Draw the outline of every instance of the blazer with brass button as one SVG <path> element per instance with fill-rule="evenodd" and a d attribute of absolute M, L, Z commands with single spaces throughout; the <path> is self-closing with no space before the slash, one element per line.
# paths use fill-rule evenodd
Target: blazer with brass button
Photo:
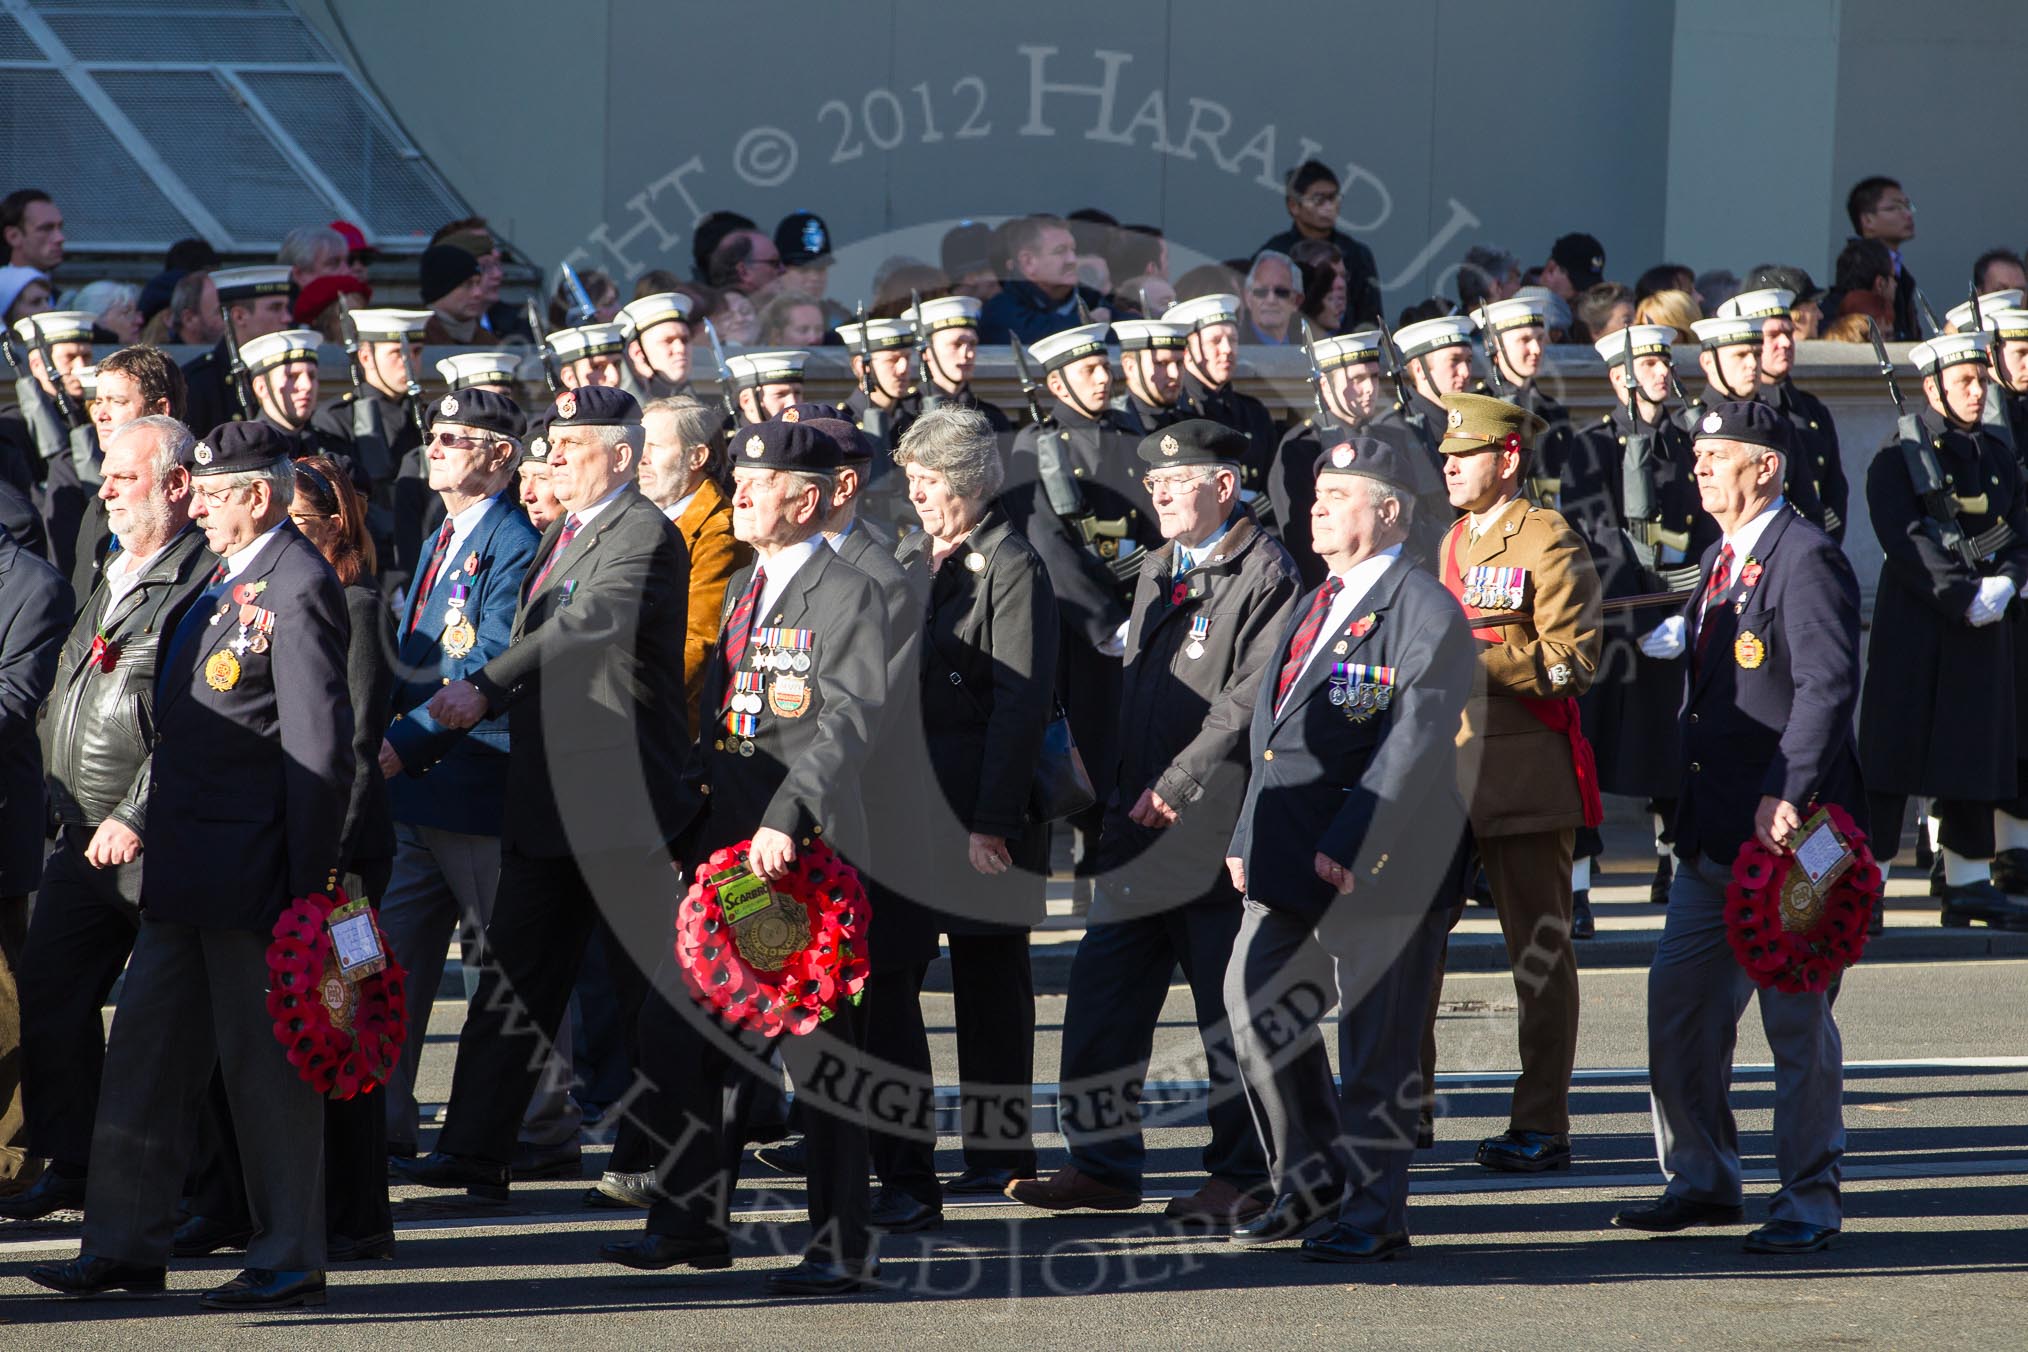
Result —
<path fill-rule="evenodd" d="M 1271 656 L 1252 715 L 1250 781 L 1227 854 L 1243 859 L 1247 896 L 1270 908 L 1318 922 L 1331 907 L 1335 891 L 1314 872 L 1319 852 L 1351 869 L 1355 895 L 1434 905 L 1450 905 L 1466 812 L 1457 788 L 1455 738 L 1475 670 L 1464 620 L 1455 599 L 1404 552 L 1381 575 L 1342 626 L 1318 633 L 1312 659 L 1276 709 L 1278 674 L 1314 594 L 1299 599 Z M 1394 692 L 1386 709 L 1365 709 L 1330 699 L 1334 663 L 1392 668 Z"/>
<path fill-rule="evenodd" d="M 1480 676 L 1458 732 L 1461 784 L 1470 805 L 1473 829 L 1480 836 L 1555 831 L 1585 824 L 1571 737 L 1547 724 L 1522 701 L 1572 701 L 1590 686 L 1602 644 L 1599 578 L 1584 544 L 1557 512 L 1515 499 L 1474 540 L 1468 518 L 1458 520 L 1443 539 L 1439 573 L 1448 581 L 1468 579 L 1473 568 L 1521 570 L 1523 594 L 1512 623 L 1474 628 Z M 1467 602 L 1465 613 L 1498 616 L 1508 611 Z"/>

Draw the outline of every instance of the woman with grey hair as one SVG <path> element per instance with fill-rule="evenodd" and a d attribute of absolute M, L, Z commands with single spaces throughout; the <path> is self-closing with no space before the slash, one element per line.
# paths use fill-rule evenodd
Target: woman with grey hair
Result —
<path fill-rule="evenodd" d="M 86 284 L 67 298 L 66 308 L 88 311 L 96 316 L 96 325 L 107 332 L 121 346 L 130 346 L 138 342 L 143 322 L 138 307 L 139 289 L 131 284 L 111 280 L 101 279 Z"/>
<path fill-rule="evenodd" d="M 893 457 L 906 475 L 909 498 L 924 529 L 903 543 L 897 556 L 925 601 L 920 677 L 921 714 L 927 758 L 942 801 L 923 813 L 920 858 L 905 890 L 940 913 L 927 920 L 949 936 L 960 1078 L 966 1087 L 964 1171 L 948 1188 L 956 1195 L 999 1194 L 1011 1181 L 1036 1174 L 1028 1106 L 1033 1077 L 1034 993 L 1027 932 L 1043 919 L 1050 833 L 1030 812 L 1031 786 L 1054 705 L 1059 625 L 1055 598 L 1042 562 L 996 501 L 1005 473 L 991 423 L 975 409 L 930 410 L 910 425 Z M 933 1170 L 934 1141 L 875 1134 L 873 1159 L 883 1187 L 873 1223 L 921 1229 L 940 1215 L 941 1190 Z M 927 1080 L 930 1064 L 918 999 L 923 969 L 887 977 L 877 1012 L 869 1007 L 869 1048 Z"/>

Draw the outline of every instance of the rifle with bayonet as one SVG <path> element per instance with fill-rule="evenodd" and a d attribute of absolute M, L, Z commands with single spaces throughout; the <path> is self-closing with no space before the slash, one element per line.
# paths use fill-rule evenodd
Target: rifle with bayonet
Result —
<path fill-rule="evenodd" d="M 1868 330 L 1881 373 L 1896 411 L 1896 435 L 1913 487 L 1935 530 L 1940 545 L 1957 555 L 1969 570 L 1978 572 L 1978 552 L 1957 518 L 1957 506 L 1920 416 L 1909 411 L 1903 399 L 1877 323 L 1868 315 Z"/>
<path fill-rule="evenodd" d="M 353 460 L 368 482 L 367 528 L 378 549 L 387 550 L 386 558 L 392 559 L 393 521 L 393 482 L 399 467 L 393 461 L 385 438 L 372 411 L 371 391 L 364 380 L 357 326 L 351 315 L 349 299 L 341 294 L 338 298 L 341 343 L 346 354 L 352 394 L 350 413 Z"/>
<path fill-rule="evenodd" d="M 927 326 L 923 323 L 919 291 L 912 287 L 910 315 L 916 362 L 917 385 L 922 412 L 927 412 L 954 402 L 956 397 L 946 394 L 933 375 L 932 336 Z"/>
<path fill-rule="evenodd" d="M 1919 285 L 1910 284 L 1913 288 L 1916 299 L 1930 327 L 1932 336 L 1942 335 L 1944 328 Z"/>
<path fill-rule="evenodd" d="M 1480 325 L 1488 366 L 1489 386 L 1494 396 L 1512 402 L 1514 387 L 1509 386 L 1503 373 L 1499 335 L 1492 329 L 1490 317 L 1486 308 L 1482 306 L 1475 317 Z"/>
<path fill-rule="evenodd" d="M 573 327 L 588 323 L 595 317 L 597 309 L 574 269 L 568 261 L 559 264 L 561 280 L 570 293 L 572 302 L 566 313 L 566 323 Z"/>
<path fill-rule="evenodd" d="M 562 392 L 562 387 L 559 365 L 555 354 L 549 343 L 539 304 L 535 297 L 531 296 L 524 301 L 526 319 L 538 353 L 548 391 L 552 398 Z"/>
<path fill-rule="evenodd" d="M 1381 351 L 1394 392 L 1396 409 L 1405 422 L 1417 435 L 1426 453 L 1434 460 L 1440 455 L 1434 435 L 1426 419 L 1413 402 L 1413 396 L 1406 383 L 1401 356 L 1393 341 L 1390 329 L 1382 313 L 1377 319 L 1381 337 Z"/>
<path fill-rule="evenodd" d="M 865 307 L 863 301 L 856 306 L 856 353 L 860 369 L 860 386 L 866 397 L 866 406 L 857 426 L 872 444 L 877 464 L 891 448 L 893 419 L 893 409 L 880 407 L 875 398 L 882 388 L 874 366 L 868 331 Z"/>
<path fill-rule="evenodd" d="M 707 318 L 702 321 L 712 352 L 720 384 L 721 401 L 725 411 L 725 430 L 729 433 L 742 425 L 743 417 L 739 409 L 734 388 L 734 381 L 725 357 L 720 339 L 711 320 Z M 755 395 L 757 409 L 759 396 L 757 389 Z"/>
<path fill-rule="evenodd" d="M 228 362 L 227 378 L 243 421 L 254 421 L 259 414 L 250 399 L 247 371 L 242 360 L 231 303 L 222 304 Z"/>
<path fill-rule="evenodd" d="M 1661 550 L 1667 544 L 1687 552 L 1687 532 L 1675 537 L 1664 530 L 1650 462 L 1654 437 L 1645 428 L 1640 412 L 1640 386 L 1636 374 L 1631 328 L 1623 329 L 1623 363 L 1628 429 L 1621 460 L 1621 520 L 1636 563 L 1646 572 L 1664 577 Z"/>
<path fill-rule="evenodd" d="M 54 461 L 68 452 L 80 483 L 89 488 L 102 481 L 98 471 L 98 446 L 95 427 L 87 411 L 74 406 L 54 361 L 53 350 L 40 326 L 31 319 L 27 321 L 27 349 L 39 358 L 48 381 L 56 417 L 50 415 L 51 404 L 44 404 L 40 384 L 29 372 L 27 360 L 16 361 L 12 347 L 0 336 L 0 345 L 16 374 L 21 414 L 30 426 L 31 437 L 44 461 Z"/>
<path fill-rule="evenodd" d="M 1307 317 L 1300 318 L 1304 352 L 1308 363 L 1310 381 L 1313 392 L 1313 402 L 1317 416 L 1317 429 L 1322 439 L 1328 440 L 1341 426 L 1332 412 L 1325 392 L 1324 377 L 1314 349 L 1314 336 Z"/>

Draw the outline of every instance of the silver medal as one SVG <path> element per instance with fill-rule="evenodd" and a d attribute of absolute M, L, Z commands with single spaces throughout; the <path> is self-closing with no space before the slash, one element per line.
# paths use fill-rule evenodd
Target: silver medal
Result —
<path fill-rule="evenodd" d="M 813 662 L 808 652 L 799 651 L 794 654 L 792 662 L 793 670 L 798 673 L 808 672 Z"/>

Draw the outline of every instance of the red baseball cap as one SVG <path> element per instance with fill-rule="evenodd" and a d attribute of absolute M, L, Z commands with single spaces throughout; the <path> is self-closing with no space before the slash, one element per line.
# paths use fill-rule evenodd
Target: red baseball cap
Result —
<path fill-rule="evenodd" d="M 363 232 L 357 225 L 345 220 L 334 220 L 329 227 L 346 239 L 349 252 L 353 257 L 364 255 L 370 259 L 378 253 L 368 242 Z"/>

